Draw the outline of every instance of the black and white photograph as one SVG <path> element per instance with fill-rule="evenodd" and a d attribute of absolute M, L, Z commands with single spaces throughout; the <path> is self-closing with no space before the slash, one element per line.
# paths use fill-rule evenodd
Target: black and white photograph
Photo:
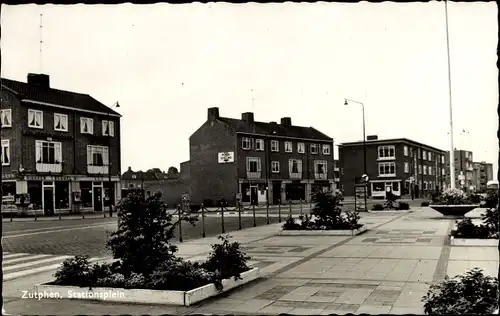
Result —
<path fill-rule="evenodd" d="M 0 70 L 2 315 L 197 315 L 498 314 L 500 301 L 499 128 L 498 2 L 458 2 L 448 0 L 421 2 L 314 2 L 236 3 L 226 2 L 86 4 L 1 4 Z"/>

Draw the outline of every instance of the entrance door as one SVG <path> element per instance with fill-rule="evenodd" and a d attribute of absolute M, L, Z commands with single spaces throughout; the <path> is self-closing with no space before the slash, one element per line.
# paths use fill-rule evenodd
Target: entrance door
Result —
<path fill-rule="evenodd" d="M 386 183 L 385 188 L 386 195 L 393 192 L 392 187 L 392 183 Z"/>
<path fill-rule="evenodd" d="M 257 186 L 253 186 L 250 188 L 250 192 L 251 204 L 254 205 L 258 205 L 258 188 Z"/>
<path fill-rule="evenodd" d="M 53 192 L 53 188 L 51 187 L 45 187 L 43 191 L 44 191 L 44 211 L 45 215 L 53 215 L 54 213 L 54 205 Z"/>
<path fill-rule="evenodd" d="M 273 182 L 273 193 L 272 202 L 274 205 L 278 205 L 280 203 L 281 195 L 281 182 Z"/>
<path fill-rule="evenodd" d="M 94 210 L 95 212 L 99 212 L 103 210 L 102 207 L 102 188 L 100 187 L 94 187 L 93 190 L 93 202 Z"/>

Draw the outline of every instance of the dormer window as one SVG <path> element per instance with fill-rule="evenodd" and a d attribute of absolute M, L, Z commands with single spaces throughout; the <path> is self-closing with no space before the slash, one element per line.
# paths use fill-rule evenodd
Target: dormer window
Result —
<path fill-rule="evenodd" d="M 90 118 L 81 117 L 80 121 L 81 133 L 84 134 L 93 134 L 93 120 L 94 119 Z"/>

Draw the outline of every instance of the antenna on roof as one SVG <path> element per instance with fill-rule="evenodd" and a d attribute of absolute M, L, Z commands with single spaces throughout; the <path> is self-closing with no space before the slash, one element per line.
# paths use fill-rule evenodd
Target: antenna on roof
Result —
<path fill-rule="evenodd" d="M 254 93 L 253 95 L 254 91 L 255 90 L 251 89 L 252 97 L 252 110 L 254 113 L 254 100 L 255 102 Z"/>
<path fill-rule="evenodd" d="M 42 37 L 43 31 L 43 13 L 40 13 L 40 23 L 39 28 L 40 28 L 39 32 L 40 56 L 40 73 L 43 73 L 43 41 Z"/>

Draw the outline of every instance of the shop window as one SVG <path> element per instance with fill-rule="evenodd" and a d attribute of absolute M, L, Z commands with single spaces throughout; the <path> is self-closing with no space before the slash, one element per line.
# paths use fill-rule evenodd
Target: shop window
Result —
<path fill-rule="evenodd" d="M 56 181 L 55 184 L 56 209 L 68 209 L 69 207 L 69 182 L 61 181 Z"/>
<path fill-rule="evenodd" d="M 27 186 L 28 184 L 28 193 L 30 197 L 30 201 L 32 206 L 34 210 L 38 210 L 42 209 L 42 182 L 36 181 L 28 181 Z"/>
<path fill-rule="evenodd" d="M 92 188 L 92 182 L 80 182 L 81 196 L 81 203 L 82 207 L 86 208 L 90 208 L 93 206 L 93 202 L 92 197 L 93 197 Z"/>

